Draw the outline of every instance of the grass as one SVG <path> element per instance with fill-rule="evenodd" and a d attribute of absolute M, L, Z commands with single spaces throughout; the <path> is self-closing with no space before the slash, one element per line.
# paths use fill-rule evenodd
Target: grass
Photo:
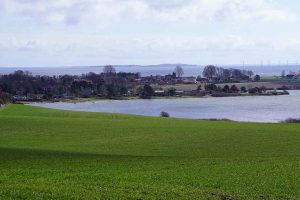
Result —
<path fill-rule="evenodd" d="M 300 124 L 267 124 L 205 121 L 161 118 L 126 115 L 94 113 L 87 113 L 64 111 L 20 105 L 9 105 L 0 111 L 0 199 L 300 199 Z"/>
<path fill-rule="evenodd" d="M 284 83 L 291 84 L 299 85 L 300 81 L 300 79 L 298 78 L 294 79 L 296 78 L 290 79 L 292 78 L 283 77 L 285 78 L 273 76 L 263 76 L 262 78 L 261 76 L 261 81 L 275 83 L 282 83 L 280 84 Z"/>

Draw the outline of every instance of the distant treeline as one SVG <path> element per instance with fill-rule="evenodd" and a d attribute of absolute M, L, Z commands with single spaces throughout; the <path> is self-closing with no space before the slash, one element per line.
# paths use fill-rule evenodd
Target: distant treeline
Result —
<path fill-rule="evenodd" d="M 98 74 L 94 73 L 90 73 L 79 76 L 66 75 L 58 76 L 33 76 L 30 72 L 16 71 L 15 73 L 0 76 L 0 91 L 2 94 L 5 93 L 12 95 L 27 96 L 42 95 L 38 98 L 51 99 L 55 97 L 88 97 L 98 95 L 98 96 L 109 97 L 121 96 L 128 93 L 128 90 L 135 86 L 135 80 L 141 76 L 137 73 L 119 73 L 111 72 Z"/>

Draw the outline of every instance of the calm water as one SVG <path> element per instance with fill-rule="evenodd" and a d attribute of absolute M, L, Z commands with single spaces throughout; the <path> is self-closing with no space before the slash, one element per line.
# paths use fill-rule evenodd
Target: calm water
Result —
<path fill-rule="evenodd" d="M 103 112 L 133 114 L 151 116 L 159 116 L 160 112 L 165 111 L 169 113 L 173 117 L 180 118 L 203 119 L 210 119 L 215 118 L 220 119 L 225 118 L 237 121 L 264 122 L 278 122 L 290 118 L 300 118 L 300 91 L 290 91 L 290 95 L 284 96 L 264 96 L 242 97 L 209 98 L 168 99 L 138 100 L 125 100 L 121 101 L 111 100 L 98 101 L 94 102 L 75 103 L 37 103 L 33 105 L 44 107 L 78 111 Z"/>
<path fill-rule="evenodd" d="M 85 66 L 87 67 L 44 67 L 28 68 L 22 67 L 18 68 L 0 67 L 0 74 L 6 74 L 11 73 L 17 70 L 24 70 L 31 71 L 33 75 L 51 75 L 49 76 L 66 74 L 73 75 L 78 75 L 85 74 L 89 72 L 100 73 L 103 71 L 103 67 L 91 67 Z M 135 73 L 140 72 L 143 76 L 156 75 L 164 75 L 169 74 L 173 72 L 176 65 L 159 65 L 155 66 L 115 66 L 117 72 L 133 72 Z M 227 68 L 234 67 L 239 69 L 243 69 L 243 68 L 247 69 L 252 70 L 256 73 L 262 75 L 281 75 L 282 70 L 291 71 L 296 71 L 300 70 L 300 66 L 298 65 L 281 66 L 277 65 L 270 66 L 248 65 L 244 67 L 241 65 L 232 65 L 228 66 L 222 65 L 222 67 Z M 185 76 L 196 76 L 201 74 L 204 66 L 183 65 Z"/>

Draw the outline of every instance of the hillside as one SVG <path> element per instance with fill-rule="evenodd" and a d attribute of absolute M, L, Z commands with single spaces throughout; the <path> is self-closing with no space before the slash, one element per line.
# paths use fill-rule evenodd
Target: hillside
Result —
<path fill-rule="evenodd" d="M 0 111 L 0 199 L 289 199 L 300 199 L 300 126 L 296 124 L 259 124 L 251 123 L 217 122 L 177 119 L 167 119 L 114 114 L 86 113 L 55 110 L 19 105 L 10 105 Z"/>

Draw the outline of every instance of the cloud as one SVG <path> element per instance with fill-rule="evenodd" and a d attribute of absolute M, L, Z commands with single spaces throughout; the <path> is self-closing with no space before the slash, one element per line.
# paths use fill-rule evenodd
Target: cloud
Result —
<path fill-rule="evenodd" d="M 42 49 L 46 47 L 47 45 L 47 43 L 38 39 L 21 39 L 11 38 L 8 38 L 0 40 L 0 50 L 5 50 L 24 51 L 37 51 Z"/>
<path fill-rule="evenodd" d="M 112 36 L 91 36 L 89 37 L 85 36 L 73 38 L 66 40 L 57 38 L 54 40 L 48 40 L 45 38 L 38 38 L 20 39 L 12 38 L 0 41 L 0 56 L 1 58 L 0 65 L 4 66 L 7 65 L 49 66 L 54 65 L 58 66 L 67 65 L 82 65 L 117 64 L 140 64 L 163 63 L 169 62 L 174 63 L 182 62 L 187 63 L 203 64 L 207 63 L 238 63 L 244 60 L 247 62 L 258 63 L 262 60 L 271 59 L 269 60 L 286 59 L 296 59 L 288 56 L 300 53 L 300 40 L 285 39 L 280 40 L 270 39 L 255 39 L 238 35 L 224 35 L 222 36 L 180 37 L 176 36 L 148 37 L 145 36 L 128 38 Z"/>
<path fill-rule="evenodd" d="M 267 57 L 274 53 L 274 57 L 279 55 L 283 56 L 296 55 L 299 51 L 300 41 L 297 37 L 300 29 L 292 24 L 296 24 L 299 15 L 292 9 L 278 4 L 279 0 L 129 0 L 0 0 L 0 25 L 4 25 L 0 33 L 0 44 L 1 58 L 6 57 L 6 63 L 17 61 L 21 63 L 25 60 L 30 63 L 32 57 L 40 57 L 40 63 L 60 65 L 65 63 L 75 65 L 115 63 L 129 63 L 140 62 L 147 63 L 159 62 L 187 62 L 202 63 L 202 59 L 208 61 L 220 60 L 226 62 L 251 56 L 259 62 L 263 58 Z M 0 58 L 0 63 L 4 63 Z"/>
<path fill-rule="evenodd" d="M 296 17 L 285 11 L 274 8 L 272 0 L 253 0 L 249 1 L 241 0 L 176 0 L 172 1 L 158 0 L 50 0 L 2 0 L 2 7 L 0 3 L 0 7 L 5 8 L 6 12 L 16 16 L 20 19 L 31 20 L 31 21 L 49 23 L 63 23 L 69 25 L 76 25 L 83 21 L 87 23 L 101 24 L 101 22 L 119 20 L 126 18 L 132 20 L 153 20 L 167 22 L 183 22 L 220 21 L 238 21 L 245 22 L 253 20 L 258 21 L 270 21 L 295 19 Z"/>

